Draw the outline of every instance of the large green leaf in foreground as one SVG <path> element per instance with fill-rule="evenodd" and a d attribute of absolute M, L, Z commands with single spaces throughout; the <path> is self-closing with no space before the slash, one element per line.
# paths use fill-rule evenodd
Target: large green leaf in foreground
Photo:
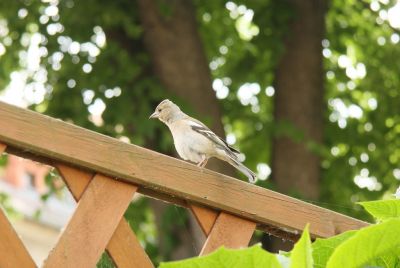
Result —
<path fill-rule="evenodd" d="M 291 253 L 290 258 L 290 267 L 293 268 L 313 268 L 312 248 L 308 229 L 308 226 L 306 226 L 301 237 L 297 243 L 295 245 Z"/>
<path fill-rule="evenodd" d="M 400 199 L 395 199 L 397 200 L 379 200 L 377 201 L 359 202 L 360 206 L 361 205 L 373 216 L 378 220 L 381 221 L 386 220 L 392 218 L 400 218 Z"/>
<path fill-rule="evenodd" d="M 400 219 L 391 219 L 379 224 L 370 226 L 362 229 L 337 247 L 331 256 L 327 264 L 327 268 L 345 267 L 350 268 L 362 267 L 364 265 L 375 262 L 375 260 L 382 256 L 396 251 L 400 246 L 400 237 L 399 233 L 400 229 Z"/>
<path fill-rule="evenodd" d="M 252 268 L 264 267 L 275 268 L 282 268 L 278 261 L 275 255 L 268 252 L 262 249 L 260 245 L 256 245 L 247 249 L 235 250 L 227 249 L 223 247 L 220 248 L 216 251 L 206 256 L 202 257 L 197 257 L 180 261 L 165 263 L 161 263 L 160 268 L 204 268 L 243 268 L 241 267 Z"/>
<path fill-rule="evenodd" d="M 349 231 L 326 239 L 318 238 L 316 240 L 312 245 L 312 250 L 313 248 L 312 255 L 313 253 L 314 267 L 317 268 L 322 268 L 326 267 L 328 260 L 332 254 L 336 247 L 337 247 L 345 241 L 354 235 L 357 231 Z"/>

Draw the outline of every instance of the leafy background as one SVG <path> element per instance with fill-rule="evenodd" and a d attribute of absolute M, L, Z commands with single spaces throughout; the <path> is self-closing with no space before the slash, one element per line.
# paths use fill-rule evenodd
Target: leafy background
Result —
<path fill-rule="evenodd" d="M 399 78 L 400 62 L 399 31 L 400 3 L 388 0 L 327 0 L 320 48 L 314 52 L 322 61 L 321 78 L 323 82 L 323 96 L 321 113 L 323 124 L 321 141 L 309 140 L 294 122 L 277 120 L 275 110 L 277 103 L 275 98 L 281 89 L 276 87 L 279 62 L 284 54 L 298 47 L 287 45 L 286 39 L 293 35 L 290 23 L 299 16 L 298 11 L 307 6 L 299 1 L 193 1 L 188 10 L 195 19 L 200 50 L 191 53 L 204 53 L 209 73 L 199 69 L 199 78 L 209 78 L 209 88 L 204 88 L 216 101 L 205 104 L 220 110 L 221 119 L 196 108 L 197 104 L 189 101 L 192 93 L 188 86 L 187 95 L 180 95 L 166 85 L 165 78 L 158 73 L 157 59 L 148 40 L 142 1 L 127 1 L 20 0 L 0 2 L 0 87 L 3 99 L 111 136 L 165 153 L 174 154 L 172 140 L 166 128 L 159 122 L 148 120 L 149 115 L 160 100 L 167 98 L 175 100 L 189 113 L 215 126 L 221 120 L 228 141 L 245 153 L 247 165 L 260 175 L 259 186 L 277 190 L 316 204 L 362 219 L 371 219 L 354 202 L 388 197 L 398 187 L 400 150 L 398 135 L 400 131 Z M 196 251 L 196 245 L 187 243 L 184 237 L 193 233 L 189 214 L 179 208 L 157 205 L 152 200 L 142 199 L 132 204 L 125 215 L 154 262 L 188 256 Z M 307 182 L 300 187 L 282 190 L 273 175 L 279 171 L 271 169 L 274 158 L 274 141 L 283 137 L 303 145 L 318 156 L 318 198 L 310 198 L 307 193 Z M 168 28 L 173 26 L 177 1 L 151 1 Z M 185 42 L 194 36 L 177 34 L 177 42 Z M 177 253 L 179 248 L 191 248 L 189 252 Z M 288 167 L 299 159 L 286 159 Z M 295 101 L 298 95 L 293 94 L 286 101 Z M 188 85 L 197 78 L 189 77 L 186 81 Z M 266 248 L 270 242 L 264 237 L 262 240 Z M 297 178 L 282 178 L 293 182 Z"/>

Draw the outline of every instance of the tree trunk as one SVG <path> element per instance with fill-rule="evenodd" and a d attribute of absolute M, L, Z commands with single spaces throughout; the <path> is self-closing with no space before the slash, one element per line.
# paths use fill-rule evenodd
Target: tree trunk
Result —
<path fill-rule="evenodd" d="M 310 139 L 314 142 L 321 143 L 323 138 L 323 76 L 322 47 L 321 43 L 324 36 L 325 27 L 324 23 L 327 3 L 323 0 L 289 0 L 295 13 L 289 27 L 289 32 L 285 44 L 285 51 L 278 65 L 275 80 L 276 93 L 274 107 L 274 117 L 277 122 L 289 122 L 302 131 L 306 140 Z M 273 141 L 272 164 L 272 178 L 280 192 L 295 194 L 308 199 L 319 199 L 320 162 L 319 156 L 307 149 L 304 142 L 297 143 L 288 137 L 278 137 Z M 274 253 L 280 250 L 289 250 L 293 247 L 293 243 L 276 238 L 263 235 L 263 246 Z"/>
<path fill-rule="evenodd" d="M 221 121 L 221 113 L 219 105 L 212 87 L 212 81 L 208 63 L 198 31 L 195 11 L 191 1 L 185 0 L 166 0 L 162 1 L 146 0 L 138 0 L 142 25 L 144 29 L 144 39 L 146 46 L 152 58 L 154 71 L 156 75 L 171 94 L 177 96 L 185 101 L 193 107 L 195 111 L 200 117 L 199 119 L 206 119 L 209 127 L 217 134 L 224 138 L 224 130 Z M 218 161 L 211 161 L 206 167 L 226 174 L 233 175 L 233 169 L 222 162 Z"/>
<path fill-rule="evenodd" d="M 323 76 L 322 47 L 321 43 L 324 36 L 325 25 L 324 21 L 326 9 L 326 2 L 321 0 L 312 0 L 306 1 L 294 0 L 291 1 L 295 14 L 289 29 L 288 37 L 285 43 L 285 50 L 277 69 L 275 81 L 276 90 L 274 115 L 276 121 L 288 121 L 293 124 L 305 134 L 305 138 L 318 143 L 322 143 L 323 133 Z M 319 199 L 320 158 L 306 147 L 304 143 L 297 143 L 287 137 L 279 137 L 274 140 L 272 161 L 273 179 L 276 183 L 279 190 L 286 193 L 296 193 L 306 198 L 313 199 Z"/>
<path fill-rule="evenodd" d="M 208 63 L 198 31 L 195 11 L 191 1 L 185 0 L 163 0 L 159 1 L 149 0 L 138 0 L 141 21 L 144 31 L 144 39 L 145 45 L 151 57 L 155 74 L 172 96 L 176 96 L 185 101 L 193 108 L 201 120 L 205 120 L 209 127 L 219 135 L 224 138 L 224 131 L 221 119 L 221 112 L 214 92 L 212 88 L 212 81 Z M 189 231 L 181 230 L 176 233 L 181 244 L 171 255 L 171 259 L 179 259 L 198 254 L 205 239 L 194 218 L 189 218 Z M 234 169 L 223 162 L 216 160 L 211 160 L 206 167 L 228 175 L 234 175 Z M 161 215 L 166 208 L 165 204 L 156 204 L 152 201 L 152 207 L 156 209 L 155 213 Z M 161 233 L 160 221 L 158 221 L 158 228 Z M 162 239 L 159 246 L 164 247 Z"/>

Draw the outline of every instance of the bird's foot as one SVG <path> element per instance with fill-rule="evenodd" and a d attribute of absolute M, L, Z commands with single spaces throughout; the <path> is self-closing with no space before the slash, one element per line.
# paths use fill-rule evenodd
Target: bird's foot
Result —
<path fill-rule="evenodd" d="M 205 159 L 198 163 L 197 166 L 203 168 L 205 167 L 208 161 L 208 158 L 205 158 Z"/>

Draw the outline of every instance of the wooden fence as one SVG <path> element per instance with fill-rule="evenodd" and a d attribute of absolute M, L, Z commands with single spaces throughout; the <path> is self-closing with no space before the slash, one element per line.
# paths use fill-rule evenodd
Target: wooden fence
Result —
<path fill-rule="evenodd" d="M 209 253 L 222 245 L 232 248 L 246 247 L 255 229 L 261 230 L 286 239 L 295 239 L 308 222 L 312 237 L 329 237 L 348 230 L 360 228 L 368 224 L 338 213 L 208 170 L 203 170 L 192 164 L 137 146 L 124 143 L 112 138 L 31 111 L 0 103 L 0 152 L 6 152 L 51 165 L 56 167 L 77 202 L 77 208 L 43 265 L 45 267 L 94 267 L 103 251 L 107 251 L 117 267 L 154 267 L 123 216 L 135 192 L 191 209 L 207 238 L 200 255 Z M 0 267 L 35 267 L 34 262 L 3 213 L 0 209 Z"/>

